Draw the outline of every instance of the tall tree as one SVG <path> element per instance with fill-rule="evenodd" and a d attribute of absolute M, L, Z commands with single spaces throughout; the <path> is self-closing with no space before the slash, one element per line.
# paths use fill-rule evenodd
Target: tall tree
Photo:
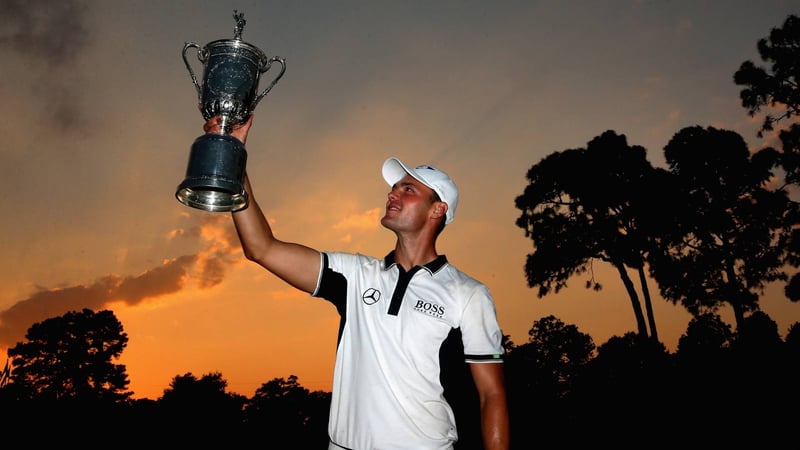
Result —
<path fill-rule="evenodd" d="M 652 236 L 669 223 L 665 218 L 663 208 L 670 198 L 663 195 L 667 190 L 664 185 L 668 180 L 663 170 L 654 168 L 646 158 L 646 148 L 628 145 L 626 137 L 609 130 L 589 142 L 586 148 L 570 149 L 552 153 L 530 168 L 526 175 L 529 182 L 523 193 L 514 200 L 521 213 L 516 223 L 534 243 L 534 252 L 527 256 L 525 271 L 529 287 L 538 287 L 537 296 L 541 297 L 567 286 L 567 281 L 575 275 L 592 272 L 585 286 L 599 291 L 601 285 L 594 277 L 592 266 L 595 259 L 611 264 L 617 271 L 629 297 L 636 321 L 639 336 L 658 340 L 657 331 L 644 266 L 652 241 Z M 640 288 L 644 297 L 650 329 L 649 334 L 639 295 L 628 273 L 629 268 L 638 274 Z"/>
<path fill-rule="evenodd" d="M 785 184 L 778 189 L 800 186 L 800 125 L 796 120 L 800 111 L 800 18 L 796 15 L 788 15 L 782 26 L 773 28 L 768 37 L 760 39 L 756 44 L 762 62 L 769 63 L 769 67 L 758 66 L 751 60 L 743 62 L 734 75 L 734 83 L 744 87 L 740 92 L 741 103 L 750 116 L 754 116 L 766 108 L 765 118 L 757 133 L 760 138 L 764 132 L 773 130 L 775 125 L 785 119 L 791 123 L 788 128 L 780 131 L 779 136 L 782 145 L 780 150 L 778 163 L 784 171 Z M 787 264 L 795 268 L 800 267 L 800 231 L 790 242 Z M 795 273 L 785 287 L 785 294 L 792 302 L 800 301 L 800 273 Z"/>
<path fill-rule="evenodd" d="M 27 332 L 25 341 L 8 350 L 8 355 L 13 359 L 10 377 L 11 383 L 21 395 L 30 399 L 47 400 L 67 400 L 123 402 L 134 393 L 127 391 L 129 382 L 125 365 L 112 363 L 112 359 L 118 359 L 128 342 L 128 338 L 121 324 L 112 312 L 107 310 L 96 313 L 89 309 L 84 309 L 80 312 L 69 312 L 60 317 L 51 318 L 33 325 Z"/>
<path fill-rule="evenodd" d="M 743 62 L 734 75 L 734 83 L 746 87 L 740 91 L 741 104 L 752 117 L 760 112 L 763 106 L 771 108 L 765 117 L 758 135 L 762 136 L 764 131 L 773 130 L 775 124 L 783 119 L 789 119 L 800 114 L 800 17 L 789 14 L 782 27 L 776 27 L 771 30 L 769 37 L 760 39 L 757 43 L 757 48 L 762 61 L 770 64 L 769 69 L 758 66 L 751 60 Z"/>
<path fill-rule="evenodd" d="M 788 244 L 797 215 L 796 205 L 791 202 L 785 192 L 768 190 L 765 185 L 771 179 L 776 155 L 769 149 L 751 153 L 741 136 L 731 131 L 695 126 L 685 128 L 676 133 L 664 149 L 665 158 L 678 187 L 675 194 L 687 203 L 685 207 L 677 210 L 679 231 L 662 239 L 662 253 L 651 253 L 650 272 L 658 282 L 663 298 L 680 303 L 695 316 L 714 311 L 726 304 L 732 307 L 737 328 L 742 324 L 746 315 L 759 309 L 758 299 L 769 282 L 786 278 L 784 268 Z"/>

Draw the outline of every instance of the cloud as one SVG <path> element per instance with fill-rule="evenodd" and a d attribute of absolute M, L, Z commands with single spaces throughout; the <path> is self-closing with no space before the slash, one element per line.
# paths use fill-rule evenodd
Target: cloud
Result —
<path fill-rule="evenodd" d="M 165 261 L 162 266 L 150 269 L 137 276 L 130 276 L 123 278 L 109 290 L 107 298 L 101 299 L 103 303 L 93 307 L 102 307 L 106 302 L 115 301 L 123 301 L 129 305 L 135 305 L 148 298 L 156 298 L 162 295 L 174 293 L 182 288 L 187 271 L 198 259 L 198 255 L 186 255 L 171 260 Z"/>
<path fill-rule="evenodd" d="M 190 288 L 209 289 L 221 283 L 229 267 L 241 260 L 239 256 L 240 250 L 235 232 L 228 222 L 229 218 L 218 215 L 209 215 L 200 217 L 198 225 L 186 230 L 176 230 L 166 233 L 170 239 L 178 237 L 184 239 L 192 237 L 200 241 L 201 249 L 196 253 L 166 259 L 159 265 L 137 275 L 121 276 L 113 274 L 102 276 L 89 285 L 78 284 L 63 288 L 40 290 L 29 297 L 19 301 L 5 311 L 0 312 L 0 346 L 12 346 L 24 337 L 26 331 L 35 323 L 73 311 L 84 309 L 101 310 L 113 302 L 123 302 L 132 307 L 148 299 L 152 300 Z"/>
<path fill-rule="evenodd" d="M 86 7 L 81 1 L 67 0 L 55 2 L 47 0 L 0 0 L 0 8 L 4 12 L 0 17 L 0 46 L 16 52 L 25 57 L 45 62 L 52 67 L 68 64 L 83 50 L 88 40 L 88 32 L 84 22 Z"/>
<path fill-rule="evenodd" d="M 364 212 L 363 214 L 357 215 L 351 215 L 346 217 L 342 220 L 334 225 L 333 228 L 337 230 L 349 230 L 353 229 L 358 230 L 368 230 L 375 229 L 380 225 L 381 208 L 375 208 Z"/>
<path fill-rule="evenodd" d="M 80 66 L 78 62 L 90 42 L 90 31 L 86 24 L 87 8 L 86 3 L 76 0 L 64 0 L 55 2 L 47 0 L 0 0 L 0 55 L 8 65 L 10 60 L 4 55 L 10 55 L 24 63 L 24 75 L 19 75 L 17 80 L 7 83 L 14 89 L 18 89 L 21 83 L 25 83 L 31 97 L 43 102 L 51 124 L 62 131 L 76 130 L 85 120 L 85 116 L 78 106 L 82 95 L 75 86 L 82 84 L 64 74 L 74 76 Z"/>

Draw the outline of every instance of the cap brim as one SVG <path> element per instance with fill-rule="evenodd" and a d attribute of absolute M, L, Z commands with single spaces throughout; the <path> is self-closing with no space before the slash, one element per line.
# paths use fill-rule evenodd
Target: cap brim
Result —
<path fill-rule="evenodd" d="M 395 184 L 408 174 L 429 187 L 427 182 L 419 178 L 419 176 L 410 168 L 403 163 L 396 157 L 389 157 L 384 163 L 382 169 L 382 174 L 386 182 L 391 186 Z"/>

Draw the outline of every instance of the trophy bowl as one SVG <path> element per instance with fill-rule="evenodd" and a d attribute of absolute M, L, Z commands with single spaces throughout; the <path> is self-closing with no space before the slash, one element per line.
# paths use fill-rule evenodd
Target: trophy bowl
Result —
<path fill-rule="evenodd" d="M 248 197 L 244 187 L 247 152 L 243 144 L 229 133 L 237 126 L 247 121 L 257 105 L 283 75 L 286 69 L 285 59 L 280 57 L 268 57 L 262 50 L 240 39 L 245 24 L 244 15 L 234 11 L 236 23 L 233 39 L 222 39 L 213 41 L 202 47 L 194 42 L 186 42 L 181 55 L 196 89 L 201 114 L 206 121 L 216 117 L 220 117 L 220 133 L 207 133 L 196 138 L 191 147 L 185 178 L 179 185 L 175 194 L 178 201 L 187 206 L 213 212 L 236 211 L 248 207 Z M 260 77 L 271 68 L 273 63 L 278 63 L 281 67 L 280 71 L 266 88 L 258 93 Z M 198 61 L 203 65 L 202 83 L 198 81 L 187 56 L 190 49 L 196 49 Z"/>

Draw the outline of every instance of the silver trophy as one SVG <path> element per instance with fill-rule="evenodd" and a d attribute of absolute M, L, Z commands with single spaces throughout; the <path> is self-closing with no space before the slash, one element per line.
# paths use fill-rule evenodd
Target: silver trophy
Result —
<path fill-rule="evenodd" d="M 280 57 L 268 57 L 258 48 L 242 40 L 241 36 L 245 23 L 244 15 L 234 10 L 235 27 L 233 39 L 214 40 L 202 48 L 192 41 L 184 44 L 182 57 L 196 89 L 202 115 L 206 121 L 214 117 L 220 116 L 220 134 L 207 133 L 197 138 L 192 145 L 185 178 L 175 193 L 176 198 L 185 205 L 212 212 L 241 210 L 248 205 L 248 197 L 244 188 L 244 179 L 247 154 L 243 144 L 237 139 L 229 134 L 234 127 L 247 121 L 260 100 L 270 91 L 286 70 L 285 59 Z M 281 70 L 268 86 L 258 94 L 259 77 L 271 68 L 272 63 L 280 63 Z M 192 48 L 196 49 L 198 59 L 204 66 L 203 81 L 200 85 L 186 54 Z"/>

